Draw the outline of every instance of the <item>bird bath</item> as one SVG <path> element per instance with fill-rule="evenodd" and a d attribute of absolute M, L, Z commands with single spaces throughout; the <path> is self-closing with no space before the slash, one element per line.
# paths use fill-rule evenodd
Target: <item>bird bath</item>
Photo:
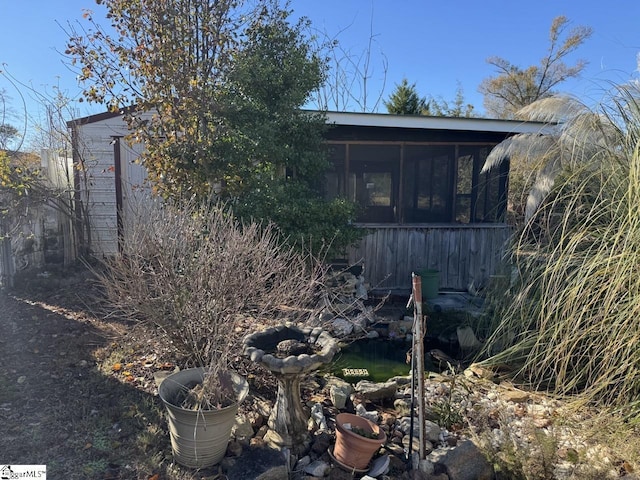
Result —
<path fill-rule="evenodd" d="M 244 355 L 267 368 L 274 374 L 278 383 L 278 391 L 276 401 L 268 421 L 269 430 L 263 439 L 270 445 L 279 448 L 286 447 L 296 454 L 304 453 L 309 448 L 310 440 L 308 429 L 308 416 L 301 405 L 300 384 L 304 376 L 330 362 L 339 348 L 337 341 L 321 328 L 302 328 L 289 324 L 285 324 L 249 335 L 244 340 Z"/>

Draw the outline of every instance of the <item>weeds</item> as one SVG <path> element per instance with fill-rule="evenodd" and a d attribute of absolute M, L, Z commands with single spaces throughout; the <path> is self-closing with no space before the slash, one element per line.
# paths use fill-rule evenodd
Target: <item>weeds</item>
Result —
<path fill-rule="evenodd" d="M 456 400 L 457 392 L 458 387 L 467 390 L 460 376 L 456 374 L 453 374 L 446 379 L 449 383 L 445 395 L 434 401 L 430 406 L 433 413 L 439 426 L 446 428 L 448 430 L 460 430 L 465 423 L 465 420 L 462 408 Z M 455 372 L 453 366 L 449 365 L 450 372 Z"/>

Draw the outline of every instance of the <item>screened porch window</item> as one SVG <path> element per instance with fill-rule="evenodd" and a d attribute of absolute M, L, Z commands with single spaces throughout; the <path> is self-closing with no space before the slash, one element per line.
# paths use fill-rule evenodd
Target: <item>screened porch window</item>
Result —
<path fill-rule="evenodd" d="M 389 144 L 345 143 L 330 144 L 330 157 L 333 167 L 327 174 L 325 189 L 327 198 L 344 197 L 356 202 L 361 209 L 357 221 L 364 223 L 394 223 L 398 224 L 499 222 L 503 219 L 506 203 L 506 169 L 481 174 L 480 170 L 492 146 L 455 144 L 446 145 L 393 143 Z"/>

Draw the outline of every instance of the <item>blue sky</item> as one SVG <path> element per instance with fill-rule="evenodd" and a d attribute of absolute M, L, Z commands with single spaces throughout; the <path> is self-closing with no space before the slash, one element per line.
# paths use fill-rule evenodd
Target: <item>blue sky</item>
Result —
<path fill-rule="evenodd" d="M 467 101 L 482 113 L 482 96 L 476 91 L 482 80 L 494 73 L 485 60 L 491 56 L 501 56 L 522 67 L 537 63 L 547 51 L 549 28 L 554 17 L 565 14 L 573 26 L 584 25 L 593 28 L 593 35 L 569 60 L 586 59 L 589 63 L 581 79 L 564 84 L 561 90 L 576 95 L 589 104 L 597 103 L 612 83 L 622 83 L 638 76 L 638 54 L 640 50 L 640 2 L 625 0 L 544 0 L 532 3 L 497 0 L 459 0 L 455 2 L 416 0 L 293 0 L 291 5 L 296 15 L 306 15 L 318 30 L 337 37 L 343 47 L 355 56 L 363 55 L 373 33 L 372 64 L 369 97 L 374 98 L 381 94 L 385 99 L 404 77 L 416 85 L 421 94 L 453 100 L 459 83 Z M 60 52 L 64 51 L 66 36 L 60 25 L 81 19 L 83 8 L 96 11 L 95 18 L 99 19 L 103 10 L 91 0 L 0 0 L 0 63 L 16 80 L 33 85 L 36 89 L 49 91 L 57 84 L 68 96 L 77 97 L 80 91 L 73 74 L 64 64 Z M 1 77 L 0 84 L 12 100 L 12 106 L 17 116 L 22 109 L 20 97 L 14 86 Z M 80 104 L 78 112 L 82 115 L 103 111 L 101 107 Z M 26 95 L 30 116 L 34 117 L 36 106 Z M 387 71 L 383 72 L 382 55 L 387 59 Z"/>

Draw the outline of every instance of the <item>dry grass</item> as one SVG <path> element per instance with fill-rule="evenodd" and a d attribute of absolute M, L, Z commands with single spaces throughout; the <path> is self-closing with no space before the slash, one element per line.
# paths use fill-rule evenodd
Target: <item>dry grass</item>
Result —
<path fill-rule="evenodd" d="M 561 148 L 566 161 L 549 194 L 515 240 L 510 261 L 514 274 L 508 294 L 493 299 L 496 312 L 492 335 L 487 343 L 487 352 L 494 357 L 489 362 L 505 362 L 517 367 L 520 380 L 538 388 L 544 388 L 561 395 L 579 395 L 589 403 L 612 407 L 630 418 L 640 418 L 640 280 L 640 122 L 640 109 L 637 90 L 621 89 L 614 102 L 617 108 L 571 125 L 571 143 L 566 136 Z"/>

